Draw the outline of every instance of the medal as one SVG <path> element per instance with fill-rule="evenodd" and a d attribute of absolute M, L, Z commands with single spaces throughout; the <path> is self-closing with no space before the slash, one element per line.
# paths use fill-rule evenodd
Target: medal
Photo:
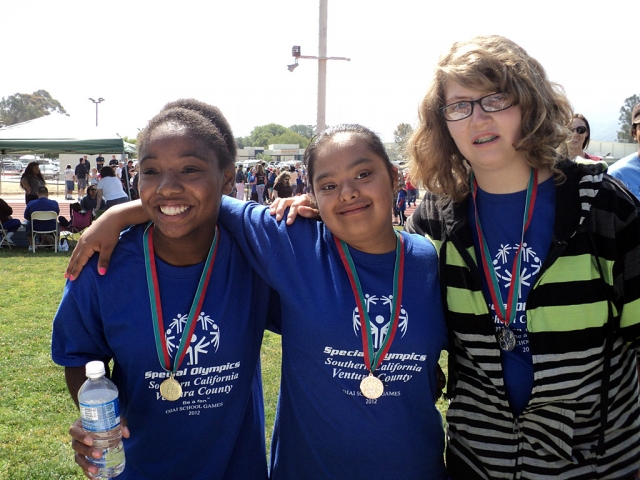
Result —
<path fill-rule="evenodd" d="M 173 373 L 171 376 L 163 381 L 160 386 L 160 393 L 162 397 L 166 400 L 173 401 L 177 400 L 181 397 L 182 393 L 182 388 L 179 382 L 174 379 Z"/>
<path fill-rule="evenodd" d="M 384 391 L 384 387 L 382 381 L 376 377 L 370 372 L 369 375 L 363 378 L 360 384 L 360 389 L 363 395 L 367 398 L 372 399 L 376 399 L 380 397 Z"/>
<path fill-rule="evenodd" d="M 164 334 L 165 330 L 164 326 L 159 287 L 153 244 L 153 223 L 149 222 L 144 232 L 143 241 L 146 274 L 157 354 L 161 365 L 165 371 L 170 373 L 169 377 L 160 384 L 160 393 L 163 398 L 170 401 L 178 400 L 182 395 L 182 388 L 179 382 L 175 380 L 175 374 L 186 354 L 197 323 L 197 316 L 202 311 L 202 307 L 215 260 L 218 244 L 219 232 L 216 225 L 214 236 L 199 282 L 182 334 L 178 348 L 172 362 Z"/>
<path fill-rule="evenodd" d="M 497 335 L 497 339 L 501 349 L 505 351 L 513 351 L 516 345 L 516 340 L 515 335 L 512 330 L 508 327 L 503 327 L 505 328 L 500 329 Z"/>
<path fill-rule="evenodd" d="M 490 260 L 490 252 L 481 227 L 476 200 L 478 186 L 472 171 L 470 178 L 470 185 L 475 211 L 475 220 L 477 233 L 480 246 L 480 253 L 483 270 L 491 298 L 495 309 L 496 315 L 503 326 L 495 335 L 501 349 L 505 351 L 512 351 L 516 345 L 515 335 L 509 327 L 515 320 L 517 313 L 517 301 L 522 281 L 521 272 L 522 249 L 524 242 L 525 233 L 533 217 L 534 208 L 538 185 L 538 171 L 531 167 L 526 196 L 521 240 L 515 255 L 512 267 L 512 277 L 508 291 L 507 304 L 505 305 L 502 298 L 501 290 L 493 264 Z"/>
<path fill-rule="evenodd" d="M 377 352 L 374 347 L 371 330 L 371 322 L 366 308 L 366 304 L 355 266 L 346 243 L 334 237 L 335 243 L 348 276 L 354 295 L 359 314 L 363 348 L 363 356 L 365 365 L 369 371 L 369 375 L 361 380 L 360 387 L 361 392 L 366 398 L 373 399 L 379 398 L 385 389 L 381 380 L 372 374 L 383 361 L 393 341 L 396 332 L 401 308 L 404 271 L 404 245 L 402 236 L 396 231 L 396 257 L 393 282 L 393 295 L 391 307 L 391 315 L 388 333 L 382 341 Z"/>

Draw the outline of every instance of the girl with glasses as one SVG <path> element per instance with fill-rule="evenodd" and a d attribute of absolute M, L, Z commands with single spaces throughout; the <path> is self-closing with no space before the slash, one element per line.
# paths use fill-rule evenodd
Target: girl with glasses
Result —
<path fill-rule="evenodd" d="M 504 37 L 488 36 L 457 43 L 439 60 L 433 80 L 419 109 L 420 124 L 408 144 L 411 176 L 428 187 L 426 197 L 407 223 L 407 230 L 426 235 L 437 245 L 447 321 L 450 332 L 447 468 L 452 479 L 564 478 L 569 479 L 632 479 L 640 466 L 640 412 L 637 361 L 640 350 L 640 231 L 636 206 L 629 194 L 602 172 L 602 165 L 573 163 L 556 154 L 556 147 L 566 141 L 566 125 L 573 123 L 582 155 L 588 140 L 588 123 L 581 117 L 575 118 L 562 88 L 548 80 L 544 68 L 523 49 Z"/>

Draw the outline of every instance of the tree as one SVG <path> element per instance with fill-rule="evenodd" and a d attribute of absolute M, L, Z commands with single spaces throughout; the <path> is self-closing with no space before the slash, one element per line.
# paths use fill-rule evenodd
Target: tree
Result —
<path fill-rule="evenodd" d="M 289 127 L 289 131 L 290 130 L 310 140 L 311 140 L 316 133 L 316 125 L 293 125 Z"/>
<path fill-rule="evenodd" d="M 302 136 L 295 132 L 289 130 L 278 136 L 273 137 L 269 143 L 272 144 L 298 144 L 300 148 L 306 148 L 310 141 L 310 140 Z"/>
<path fill-rule="evenodd" d="M 635 105 L 640 104 L 640 96 L 636 94 L 626 99 L 620 110 L 619 123 L 620 129 L 617 133 L 617 142 L 635 143 L 635 139 L 631 136 L 631 131 L 632 111 Z"/>
<path fill-rule="evenodd" d="M 410 124 L 404 123 L 400 123 L 396 128 L 394 132 L 394 137 L 395 141 L 398 146 L 398 153 L 401 158 L 405 159 L 405 153 L 406 143 L 408 139 L 413 132 L 413 129 Z"/>
<path fill-rule="evenodd" d="M 249 136 L 243 139 L 244 146 L 262 147 L 266 147 L 271 144 L 298 144 L 302 148 L 306 148 L 310 140 L 281 125 L 271 123 L 267 125 L 255 127 Z"/>
<path fill-rule="evenodd" d="M 128 143 L 136 145 L 137 143 L 137 137 L 131 137 L 125 136 L 121 138 L 126 142 Z"/>
<path fill-rule="evenodd" d="M 255 127 L 250 134 L 248 138 L 249 144 L 254 147 L 265 147 L 271 143 L 272 138 L 285 133 L 288 129 L 284 126 L 272 123 L 267 125 Z"/>
<path fill-rule="evenodd" d="M 50 94 L 45 90 L 39 90 L 31 94 L 23 94 L 17 93 L 6 98 L 3 97 L 0 101 L 0 123 L 7 125 L 11 125 L 23 122 L 51 114 L 53 112 L 65 114 L 66 112 L 60 102 L 52 98 Z"/>
<path fill-rule="evenodd" d="M 243 149 L 245 146 L 245 139 L 242 137 L 237 137 L 235 138 L 236 144 L 238 149 Z"/>

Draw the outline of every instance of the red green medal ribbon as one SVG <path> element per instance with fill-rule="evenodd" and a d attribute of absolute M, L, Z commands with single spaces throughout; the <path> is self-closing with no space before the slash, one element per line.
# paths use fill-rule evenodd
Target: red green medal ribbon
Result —
<path fill-rule="evenodd" d="M 517 299 L 521 283 L 521 267 L 522 249 L 525 233 L 532 219 L 538 187 L 538 170 L 531 168 L 527 189 L 521 238 L 512 266 L 512 276 L 508 294 L 508 299 L 506 309 L 503 302 L 500 288 L 493 264 L 489 259 L 490 253 L 482 229 L 479 217 L 476 198 L 478 186 L 475 177 L 471 172 L 470 183 L 475 212 L 475 222 L 480 245 L 481 260 L 491 299 L 495 306 L 495 310 L 499 320 L 506 326 L 510 325 L 515 319 L 517 312 Z"/>
<path fill-rule="evenodd" d="M 143 240 L 146 273 L 157 353 L 160 363 L 167 372 L 175 373 L 184 358 L 197 323 L 195 320 L 201 311 L 215 260 L 218 245 L 219 231 L 217 226 L 212 244 L 208 253 L 203 270 L 181 338 L 172 366 L 166 340 L 164 336 L 164 325 L 153 243 L 153 223 L 149 222 L 145 230 Z"/>
<path fill-rule="evenodd" d="M 362 340 L 365 365 L 372 374 L 383 361 L 392 343 L 396 333 L 401 308 L 403 287 L 404 267 L 404 245 L 402 236 L 396 231 L 396 256 L 393 283 L 393 296 L 391 310 L 391 323 L 389 331 L 377 352 L 374 349 L 371 331 L 371 322 L 365 304 L 364 294 L 358 277 L 356 268 L 346 243 L 336 237 L 334 239 L 343 264 L 347 273 L 359 312 L 360 323 L 362 334 Z"/>

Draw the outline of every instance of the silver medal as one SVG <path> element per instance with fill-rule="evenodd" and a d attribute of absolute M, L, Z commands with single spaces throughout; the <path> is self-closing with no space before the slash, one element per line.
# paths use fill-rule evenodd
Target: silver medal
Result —
<path fill-rule="evenodd" d="M 513 332 L 510 328 L 506 327 L 500 330 L 497 334 L 497 339 L 501 349 L 507 351 L 511 351 L 515 348 L 516 344 L 516 340 L 515 336 Z"/>

